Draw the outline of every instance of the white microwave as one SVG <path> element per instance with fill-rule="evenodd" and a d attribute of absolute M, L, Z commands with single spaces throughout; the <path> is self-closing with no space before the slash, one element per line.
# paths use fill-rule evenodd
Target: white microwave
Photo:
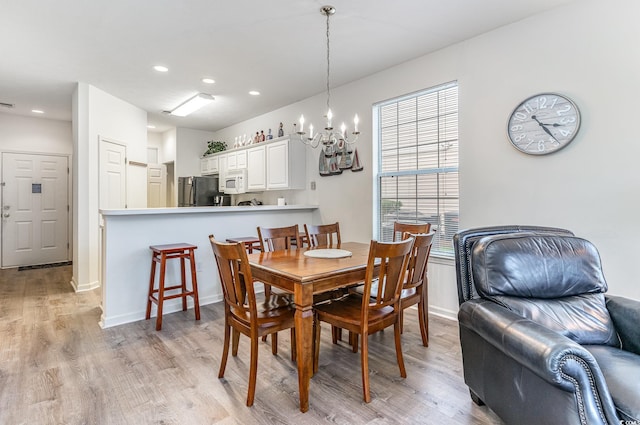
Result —
<path fill-rule="evenodd" d="M 245 193 L 247 188 L 247 169 L 237 169 L 235 170 L 228 170 L 224 176 L 224 194 L 238 194 Z"/>

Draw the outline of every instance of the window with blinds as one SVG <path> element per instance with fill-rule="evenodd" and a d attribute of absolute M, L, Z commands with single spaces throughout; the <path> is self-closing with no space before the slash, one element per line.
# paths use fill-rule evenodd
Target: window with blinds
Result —
<path fill-rule="evenodd" d="M 377 189 L 378 195 L 378 206 L 377 223 L 380 240 L 389 241 L 393 239 L 393 222 L 398 221 L 412 223 L 430 223 L 437 231 L 431 255 L 453 257 L 452 237 L 458 230 L 459 193 L 458 174 L 458 85 L 454 82 L 374 105 L 374 118 L 377 123 L 378 151 Z"/>

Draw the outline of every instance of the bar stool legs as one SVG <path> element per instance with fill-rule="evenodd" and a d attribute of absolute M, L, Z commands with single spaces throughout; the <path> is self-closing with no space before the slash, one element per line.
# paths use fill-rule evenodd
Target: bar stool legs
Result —
<path fill-rule="evenodd" d="M 177 244 L 171 244 L 151 246 L 152 254 L 149 288 L 145 319 L 150 319 L 152 303 L 156 303 L 157 307 L 156 330 L 161 330 L 162 324 L 162 317 L 164 300 L 182 297 L 182 310 L 187 311 L 187 296 L 193 296 L 195 316 L 196 320 L 200 320 L 200 313 L 194 251 L 198 246 L 182 243 Z M 180 284 L 165 286 L 166 266 L 167 259 L 175 259 L 180 259 L 180 272 L 181 280 Z M 189 291 L 186 285 L 186 268 L 185 259 L 188 259 L 190 263 L 191 279 L 191 285 L 192 289 Z M 156 264 L 160 265 L 160 272 L 158 282 L 158 289 L 155 289 Z M 168 295 L 164 291 L 174 291 L 179 289 L 179 292 Z"/>

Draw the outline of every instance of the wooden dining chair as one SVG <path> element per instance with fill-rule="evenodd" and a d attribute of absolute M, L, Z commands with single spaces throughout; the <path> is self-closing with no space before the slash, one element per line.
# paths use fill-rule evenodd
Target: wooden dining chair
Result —
<path fill-rule="evenodd" d="M 338 246 L 341 244 L 341 240 L 339 222 L 333 224 L 313 225 L 304 224 L 306 239 L 311 247 L 324 246 Z"/>
<path fill-rule="evenodd" d="M 267 228 L 258 226 L 257 229 L 258 237 L 260 241 L 260 248 L 262 252 L 267 252 L 286 249 L 292 249 L 294 244 L 297 247 L 301 247 L 300 235 L 299 231 L 299 227 L 297 224 L 292 226 L 276 228 Z M 265 297 L 269 298 L 272 293 L 271 285 L 264 284 Z M 285 296 L 289 296 L 292 294 L 276 289 L 273 291 L 276 295 Z"/>
<path fill-rule="evenodd" d="M 365 277 L 365 287 L 366 293 L 371 293 L 371 289 L 374 278 L 374 269 L 378 259 L 380 263 L 380 269 L 378 277 L 378 289 L 373 298 L 349 295 L 339 300 L 316 306 L 314 316 L 315 331 L 314 346 L 314 372 L 318 369 L 321 326 L 321 321 L 337 327 L 349 330 L 356 337 L 361 335 L 361 366 L 364 401 L 370 402 L 369 370 L 368 363 L 368 335 L 393 325 L 396 354 L 401 376 L 406 378 L 406 371 L 402 354 L 400 335 L 400 296 L 405 275 L 407 271 L 413 242 L 413 237 L 397 242 L 383 242 L 371 241 Z"/>
<path fill-rule="evenodd" d="M 251 339 L 250 367 L 247 406 L 253 406 L 256 385 L 258 356 L 258 339 L 264 335 L 277 335 L 278 331 L 291 329 L 291 343 L 292 359 L 294 358 L 295 348 L 294 310 L 289 304 L 277 305 L 265 302 L 259 305 L 256 300 L 252 277 L 245 248 L 241 242 L 235 243 L 218 242 L 211 234 L 210 241 L 217 265 L 225 303 L 224 345 L 218 377 L 223 379 L 227 361 L 231 336 L 231 330 L 233 330 L 233 338 L 232 355 L 237 356 L 240 332 Z"/>
<path fill-rule="evenodd" d="M 431 223 L 408 223 L 395 221 L 397 222 L 394 222 L 393 241 L 400 240 L 405 232 L 408 232 L 414 234 L 424 233 L 428 233 L 431 229 Z"/>
<path fill-rule="evenodd" d="M 410 258 L 407 274 L 403 284 L 403 289 L 401 293 L 400 308 L 400 331 L 403 332 L 404 314 L 404 310 L 413 305 L 418 305 L 418 312 L 419 324 L 423 345 L 428 348 L 428 337 L 429 333 L 428 324 L 428 282 L 427 273 L 429 256 L 434 238 L 435 231 L 431 231 L 427 233 L 413 234 L 406 231 L 403 235 L 403 239 L 413 238 L 414 242 Z"/>
<path fill-rule="evenodd" d="M 302 246 L 300 238 L 299 226 L 297 224 L 292 226 L 273 228 L 257 227 L 258 238 L 260 242 L 260 248 L 262 252 L 267 252 L 286 249 L 291 249 Z M 288 301 L 292 301 L 292 294 L 278 288 L 272 288 L 271 285 L 264 283 L 264 293 L 266 301 L 274 297 L 287 299 Z M 272 334 L 272 349 L 277 350 L 277 334 Z M 261 340 L 266 341 L 267 337 L 265 334 Z"/>
<path fill-rule="evenodd" d="M 400 325 L 400 331 L 403 332 L 404 315 L 403 313 L 405 309 L 414 305 L 418 304 L 419 325 L 423 344 L 423 346 L 428 347 L 428 283 L 427 272 L 429 256 L 434 237 L 436 230 L 425 233 L 413 234 L 408 232 L 404 232 L 403 239 L 414 238 L 414 242 L 408 266 L 407 272 L 403 284 L 403 289 L 401 294 Z M 364 284 L 359 286 L 352 288 L 350 292 L 355 295 L 362 296 L 365 292 Z M 374 280 L 370 292 L 372 298 L 374 298 L 377 290 L 377 281 Z M 352 345 L 353 352 L 357 352 L 357 341 L 354 340 L 351 334 L 349 343 Z"/>
<path fill-rule="evenodd" d="M 304 224 L 306 240 L 310 247 L 330 247 L 339 248 L 341 244 L 341 240 L 339 222 L 333 224 L 313 225 Z M 314 305 L 334 300 L 343 296 L 347 293 L 348 288 L 342 288 L 331 291 L 324 292 L 314 295 Z M 341 336 L 341 328 L 332 327 L 332 337 L 335 343 Z"/>

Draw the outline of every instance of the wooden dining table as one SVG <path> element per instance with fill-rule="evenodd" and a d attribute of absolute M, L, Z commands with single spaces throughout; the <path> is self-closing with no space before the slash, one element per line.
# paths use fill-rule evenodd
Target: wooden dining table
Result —
<path fill-rule="evenodd" d="M 351 242 L 347 242 L 335 247 L 352 252 L 351 256 L 340 258 L 316 258 L 303 255 L 308 250 L 329 248 L 324 247 L 283 250 L 249 254 L 248 258 L 254 280 L 263 282 L 290 292 L 294 294 L 296 343 L 300 406 L 301 413 L 309 410 L 309 386 L 313 371 L 313 295 L 352 285 L 364 281 L 370 244 Z"/>

